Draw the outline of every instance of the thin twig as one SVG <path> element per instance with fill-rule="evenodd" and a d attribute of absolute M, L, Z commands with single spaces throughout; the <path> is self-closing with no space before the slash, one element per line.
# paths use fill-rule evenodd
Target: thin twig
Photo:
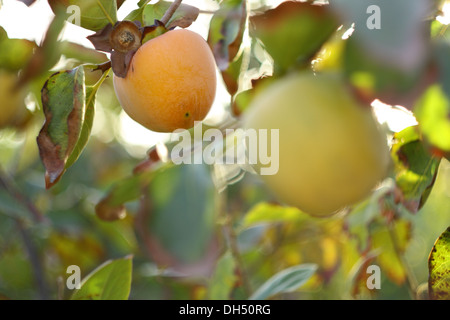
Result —
<path fill-rule="evenodd" d="M 166 25 L 168 25 L 167 24 L 173 15 L 180 5 L 182 1 L 183 0 L 175 0 L 170 6 L 167 10 L 163 16 L 160 21 Z"/>
<path fill-rule="evenodd" d="M 226 199 L 226 194 L 227 190 L 226 189 L 218 194 L 218 198 L 219 214 L 223 223 L 222 227 L 224 234 L 227 239 L 229 249 L 239 271 L 240 279 L 242 283 L 243 289 L 248 298 L 252 292 L 251 288 L 241 255 L 237 243 L 237 236 L 235 231 L 233 227 L 233 217 L 227 212 Z"/>
<path fill-rule="evenodd" d="M 217 13 L 217 11 L 203 10 L 199 10 L 199 13 L 202 14 L 213 14 Z"/>
<path fill-rule="evenodd" d="M 237 245 L 237 237 L 235 232 L 231 224 L 229 222 L 229 225 L 225 225 L 224 228 L 225 232 L 227 235 L 229 243 L 229 247 L 232 255 L 239 269 L 241 279 L 244 291 L 247 297 L 251 296 L 252 291 L 244 265 L 239 249 Z M 232 219 L 229 219 L 231 223 Z"/>
<path fill-rule="evenodd" d="M 29 199 L 22 194 L 9 178 L 0 166 L 0 187 L 4 188 L 6 191 L 20 203 L 24 204 L 33 217 L 34 221 L 40 223 L 46 221 L 44 216 Z"/>

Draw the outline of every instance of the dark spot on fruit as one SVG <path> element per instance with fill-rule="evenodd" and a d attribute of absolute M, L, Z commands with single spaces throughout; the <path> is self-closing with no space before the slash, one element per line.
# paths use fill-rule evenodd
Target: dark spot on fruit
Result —
<path fill-rule="evenodd" d="M 185 116 L 187 119 L 190 115 L 190 113 L 188 112 L 187 113 L 186 111 Z"/>

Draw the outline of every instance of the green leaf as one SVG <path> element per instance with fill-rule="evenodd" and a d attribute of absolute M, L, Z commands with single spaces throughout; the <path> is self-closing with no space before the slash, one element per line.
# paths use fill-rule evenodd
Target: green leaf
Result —
<path fill-rule="evenodd" d="M 450 151 L 450 105 L 449 96 L 446 95 L 442 87 L 438 85 L 433 85 L 428 89 L 417 103 L 414 109 L 414 112 L 419 124 L 421 131 L 432 145 L 444 151 Z"/>
<path fill-rule="evenodd" d="M 216 211 L 215 205 L 216 191 L 209 170 L 209 166 L 193 164 L 191 165 L 177 165 L 166 170 L 157 172 L 150 184 L 148 196 L 141 211 L 146 212 L 146 234 L 167 254 L 181 264 L 186 264 L 198 262 L 204 257 L 213 241 L 215 228 L 214 220 Z M 154 259 L 158 259 L 160 251 L 152 251 Z M 145 210 L 145 206 L 152 209 Z"/>
<path fill-rule="evenodd" d="M 383 97 L 385 101 L 390 102 L 392 98 L 397 104 L 401 104 L 403 98 L 408 94 L 409 90 L 412 90 L 420 78 L 423 77 L 422 68 L 413 68 L 406 70 L 402 70 L 398 68 L 371 58 L 362 48 L 357 38 L 352 37 L 346 41 L 343 58 L 344 66 L 344 71 L 352 84 L 361 90 L 372 98 L 381 93 L 388 92 Z"/>
<path fill-rule="evenodd" d="M 172 16 L 166 25 L 166 28 L 169 29 L 175 27 L 187 28 L 189 26 L 197 19 L 199 13 L 199 9 L 195 7 L 182 3 L 177 9 Z M 160 1 L 155 4 L 145 6 L 142 14 L 142 18 L 144 25 L 153 25 L 155 20 L 161 20 L 165 13 L 172 3 L 165 1 Z"/>
<path fill-rule="evenodd" d="M 370 242 L 370 233 L 369 226 L 379 217 L 382 204 L 383 204 L 383 200 L 386 196 L 393 188 L 394 181 L 392 184 L 386 185 L 379 188 L 374 191 L 371 196 L 366 199 L 355 206 L 347 217 L 346 220 L 348 231 L 355 239 L 358 239 L 358 243 L 360 247 L 361 251 L 367 248 Z"/>
<path fill-rule="evenodd" d="M 83 63 L 87 63 L 98 64 L 105 62 L 109 59 L 108 58 L 105 53 L 84 46 L 73 42 L 67 41 L 61 41 L 59 45 L 60 45 L 61 52 L 64 57 L 68 59 L 74 59 Z"/>
<path fill-rule="evenodd" d="M 370 227 L 372 228 L 371 235 L 372 249 L 380 252 L 376 259 L 379 263 L 380 267 L 390 280 L 399 285 L 403 284 L 406 279 L 406 272 L 400 259 L 398 253 L 399 252 L 403 253 L 405 251 L 410 239 L 411 234 L 411 225 L 409 221 L 402 220 L 398 219 L 395 223 L 394 227 L 390 231 L 383 222 L 375 221 Z M 392 234 L 395 238 L 395 244 L 393 241 Z"/>
<path fill-rule="evenodd" d="M 251 102 L 253 97 L 253 93 L 254 93 L 253 89 L 248 89 L 250 90 L 245 90 L 240 92 L 235 95 L 234 100 L 232 106 L 234 115 L 239 115 L 241 114 L 247 109 Z"/>
<path fill-rule="evenodd" d="M 401 70 L 408 70 L 422 63 L 426 53 L 426 43 L 427 39 L 426 35 L 429 28 L 425 20 L 429 12 L 429 1 L 415 0 L 398 0 L 394 1 L 386 0 L 377 0 L 375 10 L 371 10 L 376 2 L 369 0 L 335 0 L 330 2 L 331 9 L 335 11 L 342 17 L 346 24 L 355 23 L 355 31 L 352 36 L 358 43 L 369 58 Z M 404 54 L 408 54 L 407 59 Z"/>
<path fill-rule="evenodd" d="M 244 54 L 241 53 L 230 63 L 227 69 L 221 72 L 224 83 L 227 90 L 232 96 L 238 91 L 239 87 L 239 79 L 241 75 L 241 70 Z"/>
<path fill-rule="evenodd" d="M 364 97 L 369 103 L 377 98 L 389 104 L 398 105 L 411 109 L 414 102 L 425 88 L 430 76 L 427 67 L 427 52 L 429 27 L 425 20 L 427 13 L 427 1 L 417 0 L 400 0 L 396 1 L 382 0 L 375 2 L 368 0 L 355 1 L 351 0 L 338 0 L 330 2 L 331 8 L 337 12 L 347 26 L 354 22 L 354 31 L 347 43 L 344 55 L 344 64 L 345 72 L 351 83 L 361 91 L 360 96 Z M 376 28 L 370 26 L 375 22 L 379 22 Z M 379 9 L 369 10 L 374 7 Z"/>
<path fill-rule="evenodd" d="M 402 170 L 397 176 L 397 180 L 398 184 L 402 189 L 407 198 L 417 198 L 421 196 L 425 188 L 429 186 L 433 179 L 439 164 L 439 159 L 433 157 L 424 149 L 423 144 L 419 141 L 413 141 L 401 147 L 397 154 L 401 156 L 403 163 L 407 165 L 407 170 Z"/>
<path fill-rule="evenodd" d="M 27 64 L 33 53 L 33 51 L 36 47 L 35 43 L 29 40 L 23 39 L 11 39 L 7 38 L 0 38 L 0 68 L 9 70 L 13 71 L 17 71 L 24 67 Z"/>
<path fill-rule="evenodd" d="M 63 8 L 66 13 L 67 19 L 70 22 L 74 24 L 78 23 L 77 19 L 75 19 L 76 15 L 80 12 L 80 21 L 79 21 L 81 27 L 94 31 L 99 31 L 109 24 L 114 24 L 117 20 L 117 4 L 116 0 L 69 0 L 63 2 Z M 53 11 L 56 13 L 62 4 L 62 2 L 58 0 L 49 0 L 49 3 Z"/>
<path fill-rule="evenodd" d="M 87 276 L 83 280 L 81 284 L 81 288 L 75 291 L 70 300 L 127 300 L 130 294 L 132 275 L 132 256 L 128 256 L 124 258 L 114 260 L 110 260 L 106 262 L 93 271 Z"/>
<path fill-rule="evenodd" d="M 31 290 L 32 287 L 30 285 L 33 281 L 33 267 L 28 257 L 23 250 L 11 246 L 10 250 L 2 250 L 2 259 L 0 259 L 0 277 L 2 280 L 2 289 L 9 288 L 16 290 L 23 291 Z"/>
<path fill-rule="evenodd" d="M 90 136 L 93 124 L 95 112 L 95 108 L 96 96 L 98 90 L 100 86 L 106 78 L 110 72 L 105 72 L 97 83 L 93 86 L 86 86 L 86 106 L 84 114 L 83 121 L 81 129 L 78 140 L 66 162 L 65 169 L 69 168 L 72 164 L 76 162 L 79 157 L 87 144 Z"/>
<path fill-rule="evenodd" d="M 97 89 L 91 86 L 86 86 L 86 106 L 83 123 L 81 129 L 78 141 L 74 147 L 72 152 L 68 158 L 65 165 L 65 169 L 69 168 L 73 164 L 74 164 L 81 154 L 88 142 L 93 124 L 94 117 L 95 111 L 95 102 Z"/>
<path fill-rule="evenodd" d="M 247 90 L 241 91 L 235 95 L 232 107 L 233 112 L 235 115 L 239 115 L 243 113 L 248 108 L 252 101 L 259 93 L 263 91 L 274 81 L 278 78 L 272 77 L 262 77 L 257 79 L 252 80 L 252 88 Z M 230 75 L 227 69 L 226 74 Z M 236 76 L 236 81 L 238 78 Z M 225 81 L 225 76 L 224 79 Z"/>
<path fill-rule="evenodd" d="M 331 36 L 338 26 L 334 18 L 328 11 L 325 6 L 315 5 L 292 1 L 288 1 L 281 4 L 274 9 L 269 10 L 262 14 L 250 17 L 250 35 L 259 38 L 262 42 L 266 50 L 272 57 L 274 61 L 275 73 L 282 73 L 295 66 L 306 66 L 315 55 L 328 38 Z"/>
<path fill-rule="evenodd" d="M 40 156 L 46 170 L 45 180 L 47 189 L 52 186 L 60 179 L 65 170 L 67 160 L 73 151 L 79 139 L 83 124 L 86 107 L 86 97 L 84 68 L 82 66 L 70 70 L 58 72 L 54 74 L 48 79 L 43 88 L 41 94 L 45 118 L 46 120 L 37 138 Z"/>
<path fill-rule="evenodd" d="M 124 218 L 126 214 L 124 204 L 128 202 L 133 201 L 139 198 L 144 190 L 153 178 L 155 173 L 151 170 L 147 170 L 136 174 L 121 180 L 114 184 L 114 185 L 108 193 L 95 207 L 96 215 L 101 219 L 107 221 L 112 221 Z"/>
<path fill-rule="evenodd" d="M 434 181 L 440 163 L 440 159 L 430 154 L 426 148 L 418 133 L 417 127 L 409 127 L 394 135 L 394 142 L 391 153 L 394 160 L 395 177 L 397 186 L 401 189 L 406 199 L 420 202 L 422 207 Z"/>
<path fill-rule="evenodd" d="M 140 0 L 137 5 L 138 5 L 138 8 L 130 12 L 124 19 L 124 20 L 133 21 L 139 21 L 142 25 L 146 26 L 145 25 L 143 22 L 143 12 L 149 1 L 150 3 L 150 0 Z"/>
<path fill-rule="evenodd" d="M 428 262 L 429 273 L 429 277 L 428 281 L 430 298 L 436 300 L 450 300 L 450 227 L 445 230 L 436 241 L 430 254 Z"/>
<path fill-rule="evenodd" d="M 234 60 L 238 53 L 242 40 L 245 27 L 245 23 L 247 19 L 246 1 L 238 0 L 225 0 L 220 5 L 220 9 L 216 11 L 211 20 L 207 41 L 213 53 L 219 69 L 227 74 L 233 70 L 226 72 L 229 67 L 230 63 Z"/>
<path fill-rule="evenodd" d="M 247 18 L 246 1 L 238 0 L 227 0 L 220 3 L 220 9 L 215 12 L 211 20 L 208 35 L 207 41 L 213 53 L 218 67 L 221 72 L 223 80 L 228 92 L 233 96 L 237 91 L 239 86 L 238 82 L 240 75 L 243 58 L 243 54 L 238 54 L 240 49 L 246 24 Z"/>
<path fill-rule="evenodd" d="M 417 126 L 411 126 L 406 128 L 399 132 L 395 133 L 394 137 L 395 145 L 397 149 L 406 144 L 412 142 L 419 140 L 420 140 L 420 136 L 419 131 Z"/>
<path fill-rule="evenodd" d="M 209 282 L 208 293 L 209 299 L 216 300 L 229 300 L 230 298 L 231 291 L 236 283 L 237 279 L 235 272 L 236 264 L 234 259 L 230 252 L 226 252 L 217 262 L 216 269 Z"/>
<path fill-rule="evenodd" d="M 162 1 L 159 1 L 158 3 L 145 6 L 143 9 L 142 16 L 142 20 L 144 25 L 152 25 L 154 24 L 154 20 L 160 20 L 163 16 L 165 12 L 170 5 L 170 3 Z"/>
<path fill-rule="evenodd" d="M 433 57 L 435 58 L 437 65 L 437 70 L 439 74 L 439 80 L 446 95 L 450 98 L 450 62 L 448 58 L 450 54 L 450 44 L 446 41 L 436 41 L 433 45 L 432 49 L 433 51 Z"/>
<path fill-rule="evenodd" d="M 142 37 L 141 43 L 143 44 L 148 41 L 157 37 L 167 32 L 168 30 L 163 24 L 158 21 L 160 20 L 156 21 L 154 25 L 150 26 L 147 26 L 143 28 Z"/>
<path fill-rule="evenodd" d="M 263 202 L 258 204 L 251 208 L 249 212 L 245 216 L 242 225 L 245 228 L 257 224 L 265 223 L 288 222 L 293 222 L 300 221 L 306 217 L 300 210 L 294 207 L 288 207 L 267 203 Z"/>
<path fill-rule="evenodd" d="M 306 283 L 315 272 L 317 268 L 317 266 L 313 264 L 303 264 L 288 268 L 278 273 L 273 276 L 268 280 L 250 296 L 249 300 L 263 300 L 271 297 L 277 294 L 288 292 L 291 292 L 296 290 Z"/>

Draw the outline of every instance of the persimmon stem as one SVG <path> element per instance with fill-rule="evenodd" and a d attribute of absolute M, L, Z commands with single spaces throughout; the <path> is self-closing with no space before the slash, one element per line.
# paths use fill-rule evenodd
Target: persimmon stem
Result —
<path fill-rule="evenodd" d="M 182 1 L 183 0 L 175 0 L 170 6 L 167 10 L 163 16 L 160 21 L 164 23 L 164 25 L 168 25 L 167 24 L 173 15 L 180 5 Z"/>

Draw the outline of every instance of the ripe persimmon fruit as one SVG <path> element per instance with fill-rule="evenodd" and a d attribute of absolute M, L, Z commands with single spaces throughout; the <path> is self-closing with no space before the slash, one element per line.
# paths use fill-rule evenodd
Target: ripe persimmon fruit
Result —
<path fill-rule="evenodd" d="M 195 121 L 202 121 L 208 113 L 215 97 L 216 85 L 216 77 L 215 60 L 207 43 L 200 35 L 192 31 L 183 29 L 169 31 L 146 42 L 137 50 L 132 59 L 125 79 L 114 75 L 114 88 L 119 101 L 126 113 L 134 120 L 150 130 L 160 132 L 172 132 L 177 129 L 187 129 L 193 127 Z"/>

